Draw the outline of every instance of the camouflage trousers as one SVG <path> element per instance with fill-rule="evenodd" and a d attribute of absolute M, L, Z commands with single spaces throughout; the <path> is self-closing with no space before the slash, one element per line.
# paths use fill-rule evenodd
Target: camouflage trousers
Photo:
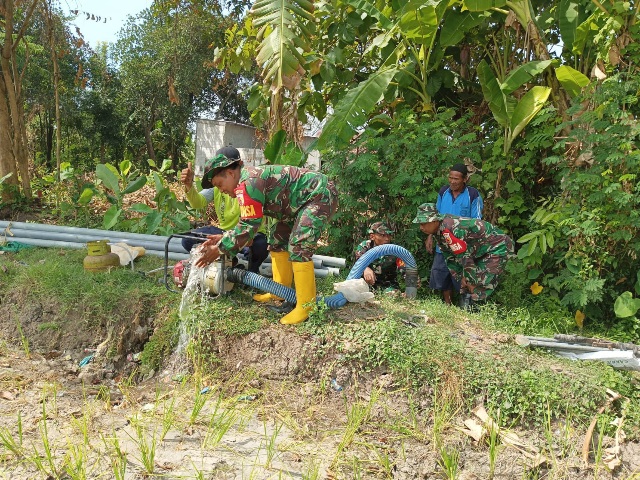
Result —
<path fill-rule="evenodd" d="M 497 254 L 493 253 L 489 253 L 479 258 L 476 258 L 472 268 L 466 268 L 458 263 L 450 265 L 448 261 L 448 266 L 453 278 L 459 283 L 462 279 L 464 269 L 467 282 L 473 288 L 473 292 L 468 289 L 473 301 L 477 302 L 486 300 L 494 291 L 498 284 L 501 276 L 504 272 L 506 264 L 513 251 L 513 244 L 510 238 L 506 236 L 506 252 Z"/>
<path fill-rule="evenodd" d="M 498 284 L 499 278 L 503 274 L 508 257 L 503 255 L 498 255 L 488 254 L 476 262 L 476 267 L 467 279 L 467 283 L 475 286 L 471 296 L 474 301 L 483 301 L 493 293 Z"/>
<path fill-rule="evenodd" d="M 289 251 L 291 261 L 298 262 L 305 262 L 310 261 L 317 248 L 317 243 L 330 220 L 337 211 L 338 203 L 338 194 L 334 182 L 329 182 L 325 191 L 316 195 L 299 210 L 297 216 L 291 219 L 283 219 L 277 222 L 271 234 L 269 251 Z"/>

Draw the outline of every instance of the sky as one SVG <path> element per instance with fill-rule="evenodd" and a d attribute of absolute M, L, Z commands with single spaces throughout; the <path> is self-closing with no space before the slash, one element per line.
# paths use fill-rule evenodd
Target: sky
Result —
<path fill-rule="evenodd" d="M 153 0 L 111 0 L 107 1 L 89 0 L 64 0 L 59 4 L 65 14 L 72 15 L 71 11 L 78 10 L 76 18 L 71 20 L 71 24 L 80 28 L 86 42 L 95 47 L 99 41 L 112 43 L 116 41 L 119 30 L 124 26 L 126 19 L 129 15 L 134 15 L 151 6 Z M 87 19 L 87 14 L 102 17 L 100 21 Z"/>

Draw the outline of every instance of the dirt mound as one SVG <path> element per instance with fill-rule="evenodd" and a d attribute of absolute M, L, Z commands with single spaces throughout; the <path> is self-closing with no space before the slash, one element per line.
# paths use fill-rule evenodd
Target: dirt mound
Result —
<path fill-rule="evenodd" d="M 141 351 L 153 332 L 154 319 L 150 313 L 153 309 L 149 302 L 124 299 L 118 300 L 119 308 L 115 309 L 112 316 L 96 315 L 86 307 L 81 298 L 73 309 L 63 309 L 57 298 L 34 295 L 24 287 L 9 292 L 2 300 L 0 307 L 0 336 L 10 342 L 46 356 L 55 356 L 57 352 L 69 355 L 75 360 L 79 360 L 86 356 L 88 352 L 96 351 L 103 356 L 108 351 L 110 370 L 126 368 L 128 354 Z"/>
<path fill-rule="evenodd" d="M 280 326 L 271 326 L 260 331 L 240 337 L 215 337 L 213 346 L 226 369 L 235 370 L 251 367 L 257 369 L 267 378 L 277 380 L 290 379 L 300 381 L 315 379 L 327 360 L 326 355 L 321 364 L 317 361 L 323 356 L 320 352 L 322 345 L 319 339 L 309 336 L 302 336 Z"/>
<path fill-rule="evenodd" d="M 464 419 L 438 405 L 433 384 L 407 389 L 407 379 L 383 366 L 375 367 L 345 357 L 357 346 L 344 343 L 338 347 L 323 337 L 302 333 L 300 328 L 269 324 L 256 332 L 239 335 L 211 334 L 208 348 L 220 368 L 215 372 L 197 372 L 195 385 L 178 383 L 170 370 L 141 372 L 136 356 L 169 316 L 144 295 L 121 300 L 108 314 L 92 312 L 81 297 L 65 310 L 59 298 L 37 295 L 27 286 L 5 291 L 0 304 L 0 337 L 14 346 L 0 349 L 0 375 L 4 382 L 0 395 L 0 427 L 15 433 L 18 416 L 30 427 L 24 434 L 27 442 L 42 450 L 42 428 L 33 425 L 48 423 L 57 445 L 81 445 L 84 437 L 118 438 L 128 452 L 128 467 L 140 476 L 150 469 L 169 478 L 193 477 L 197 471 L 209 471 L 212 478 L 247 478 L 256 474 L 270 476 L 277 470 L 293 477 L 346 479 L 351 478 L 441 478 L 445 470 L 444 459 L 447 454 L 460 479 L 490 478 L 486 440 L 476 442 L 461 431 Z M 521 441 L 547 459 L 532 468 L 532 459 L 511 445 L 500 445 L 494 473 L 496 479 L 547 477 L 572 480 L 593 478 L 594 471 L 584 468 L 580 452 L 584 433 L 558 427 L 553 442 L 536 431 L 517 431 Z M 332 314 L 332 321 L 373 327 L 386 315 L 379 305 L 353 305 Z M 623 464 L 612 478 L 625 479 L 640 467 L 640 448 L 635 442 L 621 445 Z M 452 334 L 470 338 L 467 347 L 479 352 L 500 341 L 462 323 L 475 334 L 457 331 Z M 98 465 L 94 471 L 110 471 L 104 460 L 118 458 L 119 452 L 105 445 L 105 453 L 87 448 L 85 462 Z M 14 478 L 34 478 L 35 466 L 17 456 L 8 461 Z M 140 452 L 156 441 L 157 459 L 145 468 Z M 70 450 L 55 461 L 60 465 L 71 455 Z M 94 358 L 85 366 L 78 363 L 91 353 Z M 47 413 L 43 418 L 43 399 L 46 395 Z M 613 439 L 607 438 L 602 445 L 610 446 Z"/>

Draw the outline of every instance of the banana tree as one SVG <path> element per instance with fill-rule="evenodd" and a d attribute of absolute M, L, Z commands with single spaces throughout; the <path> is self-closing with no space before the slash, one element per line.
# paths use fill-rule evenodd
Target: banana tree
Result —
<path fill-rule="evenodd" d="M 460 41 L 466 31 L 476 26 L 490 16 L 485 12 L 450 12 L 450 3 L 444 0 L 425 2 L 421 0 L 386 3 L 374 0 L 331 0 L 314 5 L 304 0 L 257 0 L 253 7 L 248 22 L 227 31 L 227 45 L 216 50 L 216 62 L 233 70 L 246 69 L 254 49 L 258 52 L 255 58 L 262 72 L 263 86 L 252 88 L 249 102 L 254 122 L 269 125 L 269 138 L 283 128 L 291 139 L 296 137 L 291 126 L 298 117 L 302 118 L 308 113 L 321 121 L 326 114 L 327 105 L 333 105 L 333 111 L 323 130 L 319 144 L 321 149 L 336 140 L 340 143 L 348 141 L 367 121 L 372 112 L 385 100 L 390 104 L 397 99 L 408 102 L 419 112 L 432 111 L 432 97 L 443 85 L 454 86 L 454 72 L 443 67 L 444 50 Z M 261 116 L 265 104 L 269 105 L 269 119 Z"/>
<path fill-rule="evenodd" d="M 538 73 L 540 73 L 550 65 L 552 61 L 536 62 L 531 62 L 522 66 L 511 72 L 504 82 L 500 82 L 486 61 L 482 60 L 479 64 L 477 70 L 483 93 L 495 120 L 503 129 L 503 154 L 507 161 L 511 147 L 514 140 L 525 128 L 542 108 L 546 102 L 551 92 L 551 87 L 535 86 L 529 89 L 519 100 L 513 93 Z M 501 193 L 502 167 L 498 171 L 494 193 L 495 199 L 500 198 Z"/>
<path fill-rule="evenodd" d="M 552 62 L 551 60 L 536 62 L 531 62 L 516 69 L 501 84 L 486 61 L 482 59 L 477 70 L 484 96 L 495 119 L 504 130 L 504 145 L 503 154 L 507 156 L 514 139 L 519 135 L 545 104 L 551 92 L 551 87 L 535 86 L 530 89 L 518 100 L 512 93 L 528 81 L 537 73 L 544 71 Z"/>
<path fill-rule="evenodd" d="M 332 114 L 327 121 L 318 142 L 319 149 L 325 148 L 331 143 L 338 144 L 348 142 L 353 136 L 367 121 L 369 116 L 378 104 L 385 98 L 390 97 L 394 90 L 406 90 L 413 93 L 417 99 L 414 109 L 423 112 L 432 111 L 432 96 L 437 89 L 429 80 L 441 64 L 445 47 L 435 46 L 439 31 L 449 4 L 445 1 L 424 2 L 420 0 L 411 0 L 405 3 L 398 9 L 386 8 L 384 12 L 377 8 L 375 2 L 364 0 L 347 0 L 347 5 L 363 16 L 370 16 L 377 22 L 371 28 L 378 32 L 372 39 L 362 56 L 370 57 L 372 62 L 378 63 L 379 67 L 346 93 L 337 103 Z"/>
<path fill-rule="evenodd" d="M 526 33 L 528 39 L 537 59 L 541 61 L 548 61 L 552 58 L 548 47 L 549 43 L 538 23 L 532 4 L 531 0 L 463 0 L 465 7 L 472 11 L 495 11 L 503 13 L 506 19 L 512 13 Z M 564 117 L 569 106 L 569 102 L 565 91 L 561 89 L 558 79 L 553 75 L 553 70 L 549 69 L 544 72 L 545 80 L 547 84 L 551 89 L 554 103 L 560 115 Z"/>
<path fill-rule="evenodd" d="M 256 39 L 259 43 L 257 50 L 256 61 L 261 70 L 261 76 L 264 84 L 270 91 L 269 131 L 270 136 L 284 128 L 293 141 L 298 143 L 301 136 L 301 127 L 297 117 L 296 100 L 300 90 L 301 81 L 307 70 L 303 52 L 310 52 L 310 43 L 311 33 L 309 29 L 314 20 L 314 3 L 307 0 L 257 0 L 250 12 L 253 24 L 258 30 Z M 289 109 L 285 110 L 288 91 Z"/>

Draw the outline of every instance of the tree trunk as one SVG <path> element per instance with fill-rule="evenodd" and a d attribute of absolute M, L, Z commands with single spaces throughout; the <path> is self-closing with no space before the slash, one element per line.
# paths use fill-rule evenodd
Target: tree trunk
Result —
<path fill-rule="evenodd" d="M 56 179 L 60 182 L 61 160 L 61 123 L 60 110 L 59 87 L 60 74 L 56 46 L 53 16 L 51 3 L 47 2 L 47 17 L 48 34 L 50 46 L 50 51 L 53 67 L 53 74 L 54 96 L 55 105 L 56 145 L 55 149 L 56 163 Z"/>
<path fill-rule="evenodd" d="M 0 6 L 4 16 L 4 37 L 2 41 L 0 56 L 0 73 L 2 80 L 0 90 L 0 138 L 3 138 L 0 155 L 0 178 L 9 173 L 19 172 L 23 196 L 31 198 L 30 178 L 28 168 L 27 138 L 24 117 L 22 93 L 22 76 L 28 60 L 28 48 L 27 50 L 22 71 L 19 70 L 19 65 L 16 58 L 16 48 L 23 37 L 34 10 L 39 2 L 35 0 L 24 4 L 27 8 L 23 19 L 23 23 L 18 32 L 15 31 L 14 18 L 14 0 L 0 0 Z"/>
<path fill-rule="evenodd" d="M 49 115 L 47 113 L 46 118 L 46 161 L 47 167 L 51 168 L 53 166 L 52 162 L 53 154 L 52 156 L 53 148 L 53 139 L 54 129 L 52 124 L 51 124 Z"/>
<path fill-rule="evenodd" d="M 56 118 L 56 147 L 55 151 L 56 159 L 56 169 L 58 182 L 60 180 L 61 160 L 61 146 L 62 142 L 61 135 L 61 119 L 60 110 L 59 87 L 59 76 L 60 78 L 59 66 L 57 60 L 57 55 L 55 49 L 52 52 L 53 63 L 54 67 L 55 114 Z M 53 44 L 51 48 L 55 48 Z"/>
<path fill-rule="evenodd" d="M 144 130 L 145 140 L 147 148 L 148 155 L 153 161 L 157 163 L 156 160 L 155 149 L 154 151 L 153 143 L 151 137 L 151 128 L 147 125 L 145 125 Z"/>
<path fill-rule="evenodd" d="M 0 179 L 6 175 L 13 174 L 3 182 L 6 185 L 19 185 L 18 177 L 12 149 L 12 138 L 10 129 L 5 127 L 11 125 L 9 109 L 7 102 L 6 88 L 4 83 L 4 79 L 0 75 Z M 10 193 L 0 189 L 2 192 L 2 201 L 6 201 L 10 200 Z"/>

